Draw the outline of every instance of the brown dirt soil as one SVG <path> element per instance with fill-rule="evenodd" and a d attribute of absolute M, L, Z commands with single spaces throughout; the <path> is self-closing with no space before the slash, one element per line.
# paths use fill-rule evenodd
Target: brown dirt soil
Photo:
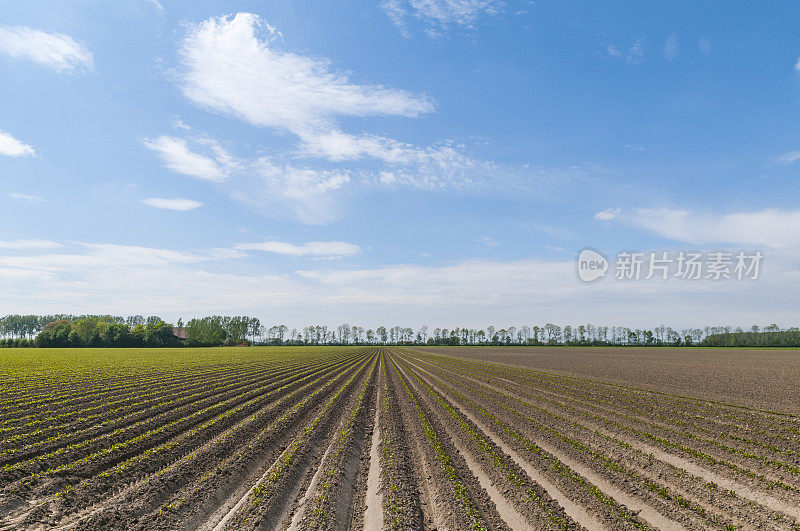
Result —
<path fill-rule="evenodd" d="M 404 417 L 404 427 L 412 438 L 417 442 L 416 449 L 415 462 L 419 461 L 427 472 L 425 488 L 431 501 L 432 521 L 437 528 L 460 529 L 478 528 L 489 529 L 508 529 L 489 498 L 461 456 L 453 445 L 446 431 L 416 393 L 409 395 L 402 382 L 409 383 L 395 365 L 388 372 L 391 381 L 399 393 L 404 393 L 399 400 Z M 444 452 L 450 460 L 454 469 L 451 476 L 443 466 L 430 439 L 426 434 L 424 426 L 418 412 L 413 404 L 413 398 L 417 399 L 423 414 L 432 427 Z M 472 504 L 477 513 L 470 519 L 465 504 Z M 465 490 L 459 495 L 453 481 L 460 482 Z"/>
<path fill-rule="evenodd" d="M 464 459 L 470 471 L 478 480 L 481 486 L 488 494 L 504 523 L 513 529 L 532 527 L 539 529 L 558 529 L 541 507 L 533 503 L 532 495 L 543 499 L 542 505 L 570 528 L 579 528 L 550 497 L 547 492 L 529 478 L 525 482 L 525 472 L 520 468 L 499 448 L 490 442 L 491 438 L 483 437 L 484 446 L 466 433 L 455 417 L 444 410 L 438 401 L 416 380 L 420 375 L 403 362 L 402 369 L 403 375 L 411 375 L 408 379 L 416 393 L 426 404 L 427 409 L 445 429 L 447 435 L 460 456 Z M 480 431 L 475 425 L 465 420 L 471 430 Z M 512 474 L 517 481 L 511 481 Z M 431 388 L 435 393 L 439 390 Z"/>
<path fill-rule="evenodd" d="M 483 361 L 513 365 L 640 387 L 728 402 L 753 407 L 800 414 L 800 349 L 736 349 L 640 347 L 415 347 L 416 350 Z"/>
<path fill-rule="evenodd" d="M 354 407 L 358 392 L 362 385 L 368 385 L 373 378 L 375 366 L 374 355 L 346 386 L 343 391 L 327 409 L 323 407 L 317 417 L 320 421 L 307 436 L 307 442 L 302 442 L 302 437 L 295 437 L 291 444 L 299 445 L 296 452 L 291 460 L 280 465 L 280 472 L 270 489 L 262 494 L 256 494 L 256 489 L 262 488 L 269 472 L 265 473 L 243 498 L 244 503 L 231 510 L 226 516 L 224 522 L 217 525 L 214 529 L 245 529 L 284 528 L 290 524 L 293 509 L 297 508 L 300 500 L 308 488 L 316 471 L 325 466 L 322 460 L 325 449 L 329 447 L 346 412 Z M 269 469 L 278 470 L 275 464 Z M 319 403 L 328 402 L 320 399 Z"/>
<path fill-rule="evenodd" d="M 654 448 L 649 441 L 607 430 L 601 417 L 586 419 L 578 409 L 562 409 L 557 402 L 542 397 L 540 392 L 529 392 L 524 381 L 492 376 L 491 366 L 469 362 L 451 363 L 449 358 L 433 357 L 411 353 L 409 357 L 430 375 L 437 375 L 451 382 L 456 388 L 533 438 L 555 447 L 565 461 L 569 459 L 585 462 L 594 472 L 626 490 L 629 496 L 645 501 L 660 512 L 678 520 L 688 527 L 701 528 L 731 524 L 735 527 L 764 527 L 793 528 L 792 517 L 797 518 L 800 512 L 793 508 L 794 502 L 783 501 L 789 494 L 761 483 L 758 488 L 740 478 L 733 482 L 720 475 L 719 467 L 709 471 L 708 463 L 695 464 L 678 454 Z M 597 454 L 597 458 L 589 459 L 559 438 L 565 434 Z M 616 467 L 629 470 L 633 476 L 620 475 L 604 464 L 603 458 Z M 476 366 L 483 369 L 473 373 L 469 371 Z M 674 501 L 685 500 L 670 506 L 670 500 Z"/>

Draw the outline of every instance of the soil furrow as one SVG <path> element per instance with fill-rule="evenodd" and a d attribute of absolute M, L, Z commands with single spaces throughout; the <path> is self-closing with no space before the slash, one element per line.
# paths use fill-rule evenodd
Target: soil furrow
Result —
<path fill-rule="evenodd" d="M 542 486 L 549 496 L 559 504 L 570 518 L 586 529 L 608 529 L 608 527 L 592 516 L 580 505 L 574 502 L 562 492 L 539 470 L 535 468 L 524 458 L 501 438 L 494 434 L 492 430 L 479 418 L 457 401 L 451 401 L 461 414 L 477 426 L 479 430 L 489 438 L 525 472 L 533 481 Z M 420 376 L 439 393 L 443 395 L 447 394 L 442 388 L 425 378 L 425 372 L 420 369 Z"/>
<path fill-rule="evenodd" d="M 552 455 L 567 466 L 596 486 L 609 496 L 654 527 L 659 528 L 680 529 L 684 526 L 662 514 L 650 505 L 638 499 L 619 488 L 589 467 L 571 457 L 566 453 L 543 438 L 532 434 L 531 436 L 534 443 L 548 453 Z"/>
<path fill-rule="evenodd" d="M 365 509 L 363 517 L 363 528 L 367 530 L 378 530 L 383 529 L 384 522 L 383 515 L 383 496 L 381 490 L 380 442 L 382 437 L 380 422 L 380 407 L 382 396 L 382 374 L 379 372 L 380 381 L 376 391 L 374 420 L 369 455 L 369 463 L 365 499 Z M 381 360 L 381 369 L 384 364 Z"/>

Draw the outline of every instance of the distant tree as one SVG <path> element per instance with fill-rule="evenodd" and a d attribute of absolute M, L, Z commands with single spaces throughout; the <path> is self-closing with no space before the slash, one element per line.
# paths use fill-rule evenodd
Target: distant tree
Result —
<path fill-rule="evenodd" d="M 96 333 L 101 335 L 108 324 L 95 317 L 89 317 L 80 320 L 74 323 L 73 327 L 81 342 L 88 343 L 90 337 Z"/>
<path fill-rule="evenodd" d="M 115 323 L 111 323 L 106 327 L 101 336 L 105 345 L 109 347 L 116 347 L 118 348 L 130 346 L 131 340 L 130 330 L 127 325 Z"/>
<path fill-rule="evenodd" d="M 143 339 L 144 346 L 149 347 L 176 347 L 181 345 L 180 339 L 175 336 L 173 332 L 173 326 L 160 320 L 159 322 L 148 325 L 145 332 Z"/>
<path fill-rule="evenodd" d="M 187 323 L 185 331 L 187 345 L 192 346 L 219 346 L 223 344 L 226 338 L 226 334 L 220 319 L 215 317 L 207 317 L 199 319 L 192 319 Z"/>

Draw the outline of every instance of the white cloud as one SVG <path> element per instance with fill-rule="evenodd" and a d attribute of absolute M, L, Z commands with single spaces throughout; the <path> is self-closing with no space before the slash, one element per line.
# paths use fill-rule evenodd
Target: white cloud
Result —
<path fill-rule="evenodd" d="M 670 35 L 666 40 L 663 50 L 664 57 L 669 61 L 671 61 L 678 55 L 679 49 L 678 40 L 675 35 Z"/>
<path fill-rule="evenodd" d="M 464 154 L 463 147 L 450 143 L 446 143 L 422 148 L 404 145 L 399 145 L 397 150 L 386 153 L 387 166 L 385 170 L 367 176 L 367 181 L 377 185 L 414 187 L 425 190 L 445 190 L 472 191 L 480 189 L 497 192 L 507 192 L 509 188 L 515 189 L 515 184 L 525 183 L 525 186 L 531 186 L 537 179 L 529 168 L 513 168 L 501 166 L 489 161 L 474 159 Z"/>
<path fill-rule="evenodd" d="M 594 215 L 595 219 L 602 221 L 610 221 L 620 216 L 621 210 L 620 208 L 610 208 L 605 210 L 604 210 Z"/>
<path fill-rule="evenodd" d="M 384 12 L 401 31 L 405 37 L 409 37 L 410 36 L 405 29 L 405 19 L 408 14 L 408 11 L 403 0 L 385 0 L 379 5 Z"/>
<path fill-rule="evenodd" d="M 190 149 L 186 139 L 162 136 L 155 140 L 145 140 L 143 144 L 159 154 L 167 167 L 177 172 L 217 183 L 226 183 L 221 189 L 231 197 L 270 217 L 294 217 L 307 224 L 325 224 L 337 218 L 339 210 L 336 193 L 351 182 L 350 172 L 343 170 L 322 170 L 277 164 L 267 157 L 251 160 L 236 159 L 215 140 L 206 136 L 200 136 L 193 139 L 194 147 L 206 150 L 208 154 L 200 154 Z"/>
<path fill-rule="evenodd" d="M 18 140 L 9 134 L 0 130 L 0 155 L 3 155 L 15 157 L 22 157 L 35 156 L 35 150 L 30 146 Z"/>
<path fill-rule="evenodd" d="M 194 152 L 190 150 L 185 139 L 162 135 L 155 140 L 145 139 L 143 142 L 145 146 L 159 154 L 166 166 L 175 172 L 194 177 L 215 182 L 222 182 L 228 177 L 228 169 L 221 165 L 230 157 L 225 153 L 218 153 L 216 159 Z"/>
<path fill-rule="evenodd" d="M 797 253 L 773 249 L 764 261 L 769 261 L 757 282 L 731 281 L 659 281 L 622 282 L 609 279 L 588 286 L 577 279 L 573 259 L 550 261 L 527 259 L 507 262 L 468 260 L 444 266 L 399 264 L 376 268 L 335 267 L 336 261 L 316 261 L 320 268 L 287 273 L 264 271 L 257 274 L 237 273 L 229 258 L 247 259 L 243 250 L 223 249 L 185 251 L 131 246 L 83 243 L 34 255 L 0 256 L 1 313 L 109 312 L 122 314 L 157 313 L 170 319 L 211 314 L 249 314 L 299 327 L 310 323 L 337 324 L 343 319 L 368 326 L 391 323 L 420 325 L 485 327 L 489 309 L 495 323 L 524 324 L 598 322 L 606 324 L 650 327 L 661 321 L 676 327 L 708 323 L 708 315 L 724 315 L 727 323 L 744 325 L 757 321 L 797 322 L 800 317 L 796 302 L 799 292 Z M 731 305 L 732 297 L 748 304 Z M 596 316 L 598 306 L 605 309 L 601 317 Z"/>
<path fill-rule="evenodd" d="M 358 245 L 340 241 L 316 242 L 309 242 L 298 245 L 286 242 L 274 241 L 268 241 L 257 243 L 245 243 L 236 245 L 234 249 L 245 251 L 261 251 L 294 256 L 304 256 L 335 257 L 352 256 L 361 254 L 362 250 Z"/>
<path fill-rule="evenodd" d="M 211 18 L 191 29 L 181 48 L 182 63 L 181 87 L 185 96 L 198 105 L 239 118 L 255 125 L 293 133 L 303 137 L 312 137 L 332 129 L 338 116 L 362 117 L 379 115 L 414 117 L 431 111 L 434 107 L 428 98 L 380 85 L 367 85 L 350 82 L 346 73 L 334 71 L 328 61 L 300 55 L 278 49 L 275 29 L 253 14 L 239 13 L 232 17 Z M 266 38 L 258 39 L 257 30 L 265 30 Z"/>
<path fill-rule="evenodd" d="M 472 163 L 462 152 L 463 147 L 449 142 L 425 147 L 421 147 L 384 137 L 373 135 L 352 135 L 335 130 L 319 134 L 302 136 L 301 155 L 325 158 L 335 161 L 357 160 L 367 157 L 381 160 L 390 165 L 404 165 L 445 169 Z M 417 174 L 420 170 L 414 170 Z"/>
<path fill-rule="evenodd" d="M 45 240 L 28 239 L 30 240 L 27 240 L 0 241 L 0 248 L 5 249 L 23 250 L 38 249 L 51 249 L 61 247 L 61 245 L 56 242 Z"/>
<path fill-rule="evenodd" d="M 488 247 L 496 247 L 500 244 L 491 238 L 487 237 L 479 237 L 481 238 L 476 238 L 475 241 L 483 244 L 487 246 Z"/>
<path fill-rule="evenodd" d="M 631 46 L 626 49 L 614 44 L 605 45 L 606 53 L 610 56 L 624 59 L 629 64 L 641 64 L 644 60 L 644 53 L 643 46 L 640 40 L 636 40 Z"/>
<path fill-rule="evenodd" d="M 158 198 L 151 198 L 147 199 L 143 199 L 142 202 L 152 207 L 156 208 L 180 211 L 187 211 L 196 209 L 202 206 L 200 202 L 188 199 L 174 198 L 176 199 Z"/>
<path fill-rule="evenodd" d="M 769 275 L 765 270 L 757 282 L 733 281 L 728 282 L 663 280 L 630 282 L 615 281 L 613 277 L 589 286 L 577 279 L 573 259 L 546 261 L 526 259 L 507 262 L 469 260 L 446 266 L 394 265 L 371 269 L 308 270 L 297 272 L 300 276 L 316 283 L 310 285 L 321 297 L 314 302 L 336 295 L 337 311 L 351 307 L 380 308 L 381 315 L 395 307 L 405 319 L 424 319 L 431 323 L 456 324 L 473 322 L 478 326 L 486 326 L 487 309 L 491 308 L 492 320 L 523 324 L 540 324 L 544 322 L 572 323 L 599 319 L 609 324 L 647 325 L 665 321 L 674 326 L 706 324 L 710 315 L 724 315 L 727 322 L 749 321 L 759 314 L 789 321 L 800 316 L 793 299 L 798 295 L 796 258 L 770 255 Z M 745 297 L 760 308 L 730 309 L 731 296 Z M 601 318 L 596 315 L 596 304 L 608 309 Z M 646 304 L 648 300 L 659 300 L 659 305 Z M 790 293 L 781 293 L 782 283 Z M 367 313 L 371 324 L 377 318 Z M 520 323 L 520 314 L 525 314 L 524 321 Z"/>
<path fill-rule="evenodd" d="M 321 225 L 339 218 L 341 205 L 338 198 L 352 179 L 347 171 L 337 170 L 322 170 L 277 164 L 267 157 L 262 157 L 250 165 L 242 174 L 235 188 L 230 188 L 229 193 L 232 197 L 271 217 L 293 217 L 308 225 Z"/>
<path fill-rule="evenodd" d="M 435 36 L 439 35 L 438 29 L 446 27 L 451 24 L 471 27 L 481 15 L 496 15 L 504 4 L 498 0 L 384 0 L 380 5 L 382 9 L 399 28 L 405 32 L 406 19 L 410 15 L 425 22 L 429 27 L 428 35 Z"/>
<path fill-rule="evenodd" d="M 666 208 L 664 209 L 639 209 L 633 216 L 626 216 L 626 220 L 639 227 L 644 228 L 669 239 L 697 244 L 731 243 L 764 246 L 778 248 L 800 248 L 800 211 L 790 211 L 771 209 L 754 212 L 746 212 L 723 215 L 703 214 Z"/>
<path fill-rule="evenodd" d="M 47 203 L 47 200 L 38 196 L 24 194 L 18 193 L 13 193 L 13 192 L 8 195 L 12 198 L 28 202 L 32 204 L 42 204 Z"/>
<path fill-rule="evenodd" d="M 164 8 L 160 1 L 158 0 L 147 0 L 154 8 L 160 11 L 162 11 Z"/>
<path fill-rule="evenodd" d="M 63 252 L 21 257 L 0 257 L 0 290 L 3 294 L 3 311 L 60 312 L 110 312 L 123 314 L 179 312 L 185 315 L 250 312 L 264 303 L 278 307 L 302 293 L 306 298 L 312 293 L 281 275 L 242 275 L 207 272 L 204 267 L 227 263 L 231 253 L 210 251 L 192 252 L 101 244 L 82 244 Z"/>
<path fill-rule="evenodd" d="M 800 150 L 796 151 L 793 151 L 785 153 L 775 158 L 775 162 L 779 164 L 789 165 L 800 159 Z"/>
<path fill-rule="evenodd" d="M 254 14 L 240 13 L 232 16 L 209 19 L 189 29 L 180 51 L 179 83 L 186 98 L 200 106 L 279 133 L 291 133 L 298 141 L 294 151 L 251 160 L 226 158 L 210 139 L 194 141 L 212 153 L 204 154 L 179 139 L 165 136 L 146 142 L 173 170 L 218 181 L 228 177 L 224 189 L 232 197 L 271 217 L 292 216 L 307 224 L 325 224 L 340 217 L 343 197 L 358 184 L 385 187 L 405 186 L 428 190 L 466 190 L 487 189 L 495 192 L 522 182 L 527 191 L 539 179 L 526 170 L 522 176 L 515 168 L 498 166 L 490 161 L 475 160 L 465 154 L 465 146 L 448 141 L 422 147 L 367 132 L 352 134 L 341 129 L 340 118 L 383 116 L 418 117 L 435 109 L 426 96 L 388 87 L 354 82 L 349 74 L 334 69 L 327 60 L 288 52 L 281 47 L 282 34 Z M 329 163 L 360 163 L 337 168 Z"/>
<path fill-rule="evenodd" d="M 397 89 L 351 82 L 347 74 L 333 70 L 328 61 L 304 56 L 279 49 L 275 30 L 254 14 L 239 13 L 233 17 L 212 18 L 191 29 L 184 42 L 181 52 L 183 67 L 181 78 L 182 89 L 186 97 L 200 106 L 233 116 L 252 124 L 296 135 L 300 142 L 298 154 L 304 157 L 323 158 L 336 162 L 360 160 L 366 158 L 377 159 L 391 165 L 425 165 L 429 171 L 413 169 L 412 174 L 426 173 L 439 167 L 464 163 L 465 157 L 453 146 L 448 144 L 420 147 L 377 135 L 365 134 L 352 135 L 339 129 L 337 121 L 339 117 L 399 116 L 413 118 L 432 111 L 434 106 L 428 98 Z M 265 31 L 265 39 L 257 35 L 259 28 Z"/>
<path fill-rule="evenodd" d="M 213 260 L 216 255 L 212 252 L 189 252 L 166 249 L 110 244 L 79 243 L 77 248 L 55 254 L 41 254 L 25 256 L 0 256 L 0 267 L 10 267 L 41 271 L 58 272 L 69 272 L 76 268 L 87 268 L 87 271 L 94 267 L 105 268 L 167 267 L 198 263 Z M 6 244 L 9 249 L 39 250 L 60 248 L 65 246 L 56 242 L 37 240 L 22 240 L 1 243 L 0 248 Z"/>
<path fill-rule="evenodd" d="M 90 70 L 93 68 L 93 55 L 85 46 L 77 42 L 70 36 L 57 33 L 49 33 L 23 26 L 0 26 L 0 52 L 12 57 L 27 59 L 42 65 L 47 66 L 58 72 L 69 72 L 80 66 Z"/>

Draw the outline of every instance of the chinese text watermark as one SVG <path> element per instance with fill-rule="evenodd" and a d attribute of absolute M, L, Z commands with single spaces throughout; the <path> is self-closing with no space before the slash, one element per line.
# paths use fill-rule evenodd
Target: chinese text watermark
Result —
<path fill-rule="evenodd" d="M 607 272 L 613 271 L 613 278 L 617 280 L 646 280 L 655 279 L 666 280 L 670 279 L 691 280 L 758 280 L 764 256 L 760 251 L 752 252 L 738 251 L 734 252 L 724 251 L 702 252 L 687 251 L 669 252 L 621 252 L 617 254 L 612 268 L 605 256 L 593 249 L 585 249 L 579 254 L 577 262 L 578 275 L 581 280 L 589 282 L 605 277 Z"/>

